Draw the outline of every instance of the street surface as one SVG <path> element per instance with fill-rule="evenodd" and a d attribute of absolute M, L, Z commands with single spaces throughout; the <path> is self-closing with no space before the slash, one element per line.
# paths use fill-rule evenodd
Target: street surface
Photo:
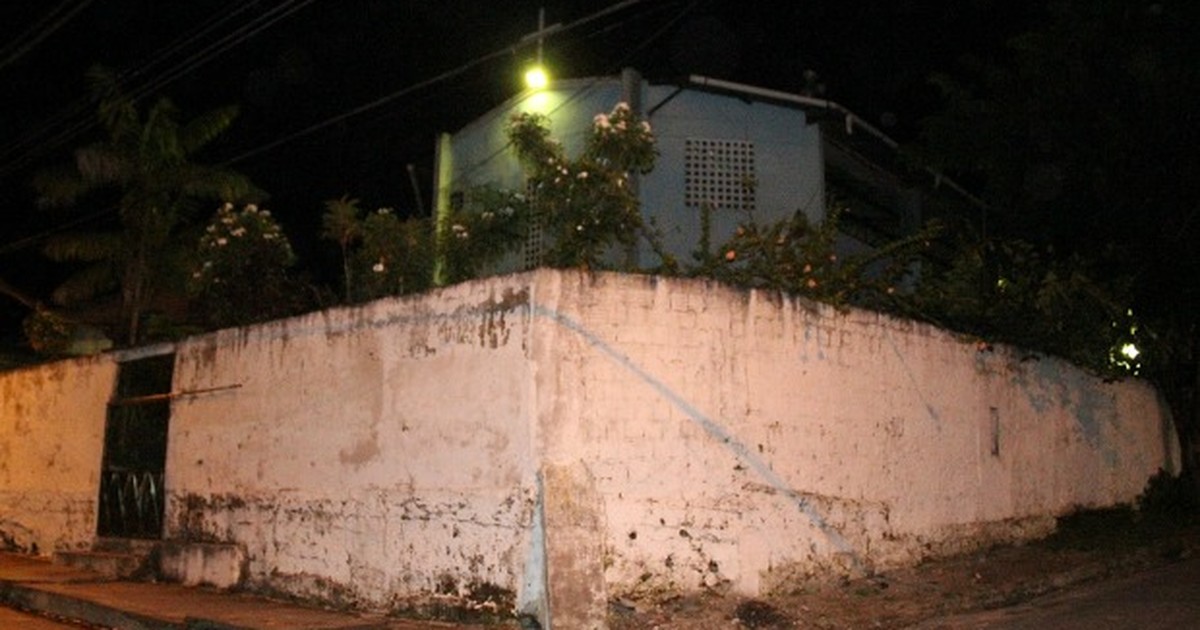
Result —
<path fill-rule="evenodd" d="M 1173 630 L 1200 627 L 1200 558 L 1194 557 L 1183 561 L 1121 578 L 1087 584 L 1049 595 L 1012 607 L 936 620 L 918 625 L 921 630 L 946 629 L 1027 630 Z"/>

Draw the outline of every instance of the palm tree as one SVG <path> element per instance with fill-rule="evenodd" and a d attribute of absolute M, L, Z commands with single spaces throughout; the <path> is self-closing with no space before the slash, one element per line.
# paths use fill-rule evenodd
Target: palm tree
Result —
<path fill-rule="evenodd" d="M 165 97 L 156 101 L 142 114 L 133 98 L 122 92 L 116 76 L 107 69 L 95 67 L 87 73 L 98 104 L 98 117 L 106 136 L 102 141 L 75 150 L 73 163 L 38 174 L 34 182 L 41 207 L 69 207 L 106 189 L 116 195 L 99 199 L 105 212 L 116 214 L 117 222 L 111 231 L 57 235 L 47 242 L 44 253 L 53 260 L 90 263 L 56 289 L 51 298 L 60 305 L 90 301 L 119 289 L 122 317 L 128 323 L 127 342 L 135 345 L 139 340 L 139 321 L 157 291 L 173 280 L 169 262 L 185 249 L 179 242 L 180 231 L 196 216 L 198 210 L 218 201 L 258 201 L 263 195 L 245 176 L 225 168 L 202 165 L 190 161 L 195 154 L 229 128 L 237 114 L 236 107 L 217 108 L 181 124 L 177 108 Z"/>
<path fill-rule="evenodd" d="M 352 298 L 351 246 L 362 238 L 362 222 L 359 199 L 344 195 L 339 199 L 332 199 L 325 202 L 326 212 L 323 217 L 322 238 L 338 242 L 341 249 L 343 266 L 344 298 L 348 304 Z"/>

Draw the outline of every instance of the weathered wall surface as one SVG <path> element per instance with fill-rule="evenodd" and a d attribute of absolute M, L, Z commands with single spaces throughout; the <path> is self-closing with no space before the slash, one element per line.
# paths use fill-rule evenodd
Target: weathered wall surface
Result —
<path fill-rule="evenodd" d="M 518 591 L 523 574 L 536 491 L 536 467 L 529 434 L 531 392 L 527 277 L 456 286 L 421 298 L 389 300 L 194 338 L 178 346 L 175 389 L 235 388 L 178 400 L 173 407 L 167 470 L 169 538 L 239 543 L 247 549 L 250 584 L 296 595 L 375 607 L 401 605 L 407 596 L 432 593 L 467 595 L 472 590 Z"/>
<path fill-rule="evenodd" d="M 373 608 L 393 608 L 432 594 L 519 601 L 529 611 L 552 609 L 561 627 L 591 627 L 612 595 L 715 588 L 756 594 L 816 574 L 897 565 L 991 541 L 1032 537 L 1050 531 L 1054 516 L 1076 508 L 1132 501 L 1155 471 L 1177 465 L 1174 437 L 1154 391 L 1142 382 L 1105 383 L 1063 363 L 1000 347 L 989 352 L 930 327 L 863 312 L 844 312 L 760 292 L 742 292 L 699 281 L 541 270 L 189 339 L 177 346 L 173 392 L 209 391 L 174 399 L 167 446 L 167 538 L 235 544 L 245 550 L 251 587 Z M 84 547 L 93 534 L 106 402 L 112 393 L 118 357 L 94 358 L 0 374 L 0 535 L 11 545 L 48 551 Z"/>
<path fill-rule="evenodd" d="M 65 361 L 22 369 L 0 374 L 0 547 L 48 553 L 58 549 L 79 549 L 89 546 L 95 533 L 97 502 L 107 403 L 113 391 L 116 366 L 106 358 Z"/>
<path fill-rule="evenodd" d="M 1153 472 L 1174 465 L 1173 435 L 1154 391 L 1142 382 L 1105 383 L 1055 359 L 1028 358 L 1011 348 L 980 352 L 975 345 L 933 328 L 865 312 L 839 313 L 830 308 L 756 292 L 738 292 L 702 282 L 612 275 L 584 276 L 568 274 L 540 276 L 535 311 L 548 328 L 538 371 L 541 448 L 546 465 L 583 463 L 594 486 L 590 507 L 604 524 L 606 577 L 611 593 L 726 586 L 749 594 L 772 589 L 779 581 L 830 571 L 913 563 L 924 556 L 1004 539 L 1021 539 L 1049 532 L 1055 516 L 1075 508 L 1133 501 Z"/>

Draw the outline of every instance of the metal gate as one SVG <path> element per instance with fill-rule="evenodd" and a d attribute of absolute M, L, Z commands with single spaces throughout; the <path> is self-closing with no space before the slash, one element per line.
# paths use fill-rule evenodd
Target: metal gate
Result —
<path fill-rule="evenodd" d="M 147 538 L 161 538 L 164 509 L 164 476 L 169 418 L 174 355 L 168 354 L 119 364 L 116 395 L 108 408 L 100 485 L 98 526 L 97 533 L 102 537 Z"/>

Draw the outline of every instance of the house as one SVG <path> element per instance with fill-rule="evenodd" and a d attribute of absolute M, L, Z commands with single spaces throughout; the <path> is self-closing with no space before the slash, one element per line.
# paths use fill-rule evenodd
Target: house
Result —
<path fill-rule="evenodd" d="M 649 83 L 631 69 L 619 77 L 562 80 L 541 91 L 526 91 L 506 101 L 453 134 L 442 135 L 438 144 L 438 215 L 450 213 L 471 188 L 485 184 L 520 191 L 524 177 L 514 152 L 510 150 L 504 129 L 514 114 L 539 113 L 549 117 L 551 136 L 563 143 L 568 155 L 576 155 L 582 150 L 596 113 L 608 112 L 619 102 L 625 102 L 653 127 L 659 156 L 654 171 L 639 178 L 637 185 L 644 219 L 658 228 L 666 250 L 680 261 L 689 261 L 701 240 L 701 211 L 709 208 L 713 243 L 725 242 L 741 224 L 751 219 L 761 224 L 783 221 L 801 213 L 814 223 L 823 220 L 831 195 L 852 209 L 842 217 L 843 249 L 854 251 L 913 233 L 926 217 L 952 214 L 971 220 L 983 205 L 949 180 L 932 171 L 909 169 L 898 160 L 896 142 L 839 104 L 830 101 L 699 76 L 676 83 Z M 541 237 L 532 233 L 521 258 L 507 261 L 500 272 L 537 266 Z M 633 267 L 655 268 L 661 261 L 644 241 L 632 255 Z"/>

